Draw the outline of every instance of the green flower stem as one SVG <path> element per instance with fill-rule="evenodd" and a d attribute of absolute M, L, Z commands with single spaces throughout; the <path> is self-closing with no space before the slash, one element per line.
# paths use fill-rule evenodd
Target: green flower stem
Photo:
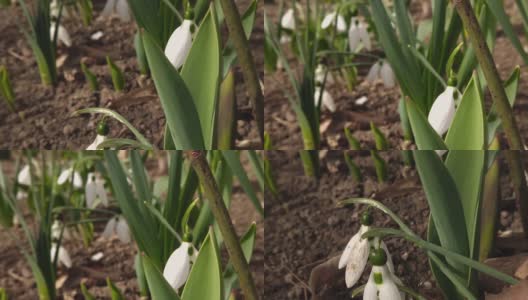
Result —
<path fill-rule="evenodd" d="M 260 86 L 259 79 L 256 68 L 250 48 L 244 32 L 240 15 L 235 3 L 234 0 L 221 0 L 220 2 L 225 16 L 225 20 L 233 42 L 238 58 L 240 64 L 242 68 L 244 79 L 248 89 L 248 93 L 253 107 L 253 112 L 256 120 L 261 141 L 264 141 L 264 106 L 263 102 L 264 98 L 263 93 Z"/>
<path fill-rule="evenodd" d="M 469 0 L 452 0 L 453 3 L 463 23 L 463 25 L 468 34 L 470 40 L 474 47 L 476 56 L 486 79 L 490 93 L 497 109 L 497 112 L 502 121 L 503 126 L 509 143 L 510 149 L 515 150 L 523 150 L 523 145 L 519 130 L 514 118 L 513 113 L 496 67 L 491 53 L 486 43 L 486 40 L 481 30 L 477 19 L 472 8 Z"/>
<path fill-rule="evenodd" d="M 257 300 L 258 298 L 254 282 L 247 262 L 244 255 L 227 209 L 224 203 L 215 179 L 207 162 L 205 156 L 205 152 L 201 151 L 187 151 L 187 155 L 204 189 L 205 198 L 209 202 L 210 208 L 220 229 L 225 242 L 226 247 L 231 259 L 232 264 L 239 277 L 240 284 L 246 300 Z"/>
<path fill-rule="evenodd" d="M 452 0 L 455 7 L 461 19 L 471 41 L 475 49 L 475 53 L 487 81 L 489 90 L 501 121 L 511 150 L 521 150 L 525 148 L 510 105 L 491 53 L 486 43 L 486 40 L 482 32 L 469 0 Z M 515 190 L 521 216 L 524 233 L 528 238 L 528 203 L 526 203 L 528 196 L 528 189 L 524 175 L 523 164 L 519 151 L 507 151 L 507 158 L 512 178 L 515 186 Z"/>

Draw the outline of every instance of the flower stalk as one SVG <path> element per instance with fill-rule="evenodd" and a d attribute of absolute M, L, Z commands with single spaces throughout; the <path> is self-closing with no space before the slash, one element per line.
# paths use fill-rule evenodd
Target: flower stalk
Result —
<path fill-rule="evenodd" d="M 455 7 L 463 23 L 465 29 L 468 33 L 469 38 L 474 47 L 476 56 L 480 66 L 486 79 L 491 96 L 496 107 L 497 113 L 500 118 L 511 150 L 522 150 L 524 146 L 510 105 L 491 53 L 487 46 L 486 41 L 470 3 L 468 0 L 452 0 Z M 528 237 L 528 203 L 525 202 L 528 197 L 528 189 L 524 175 L 522 159 L 519 151 L 506 151 L 506 155 L 515 189 L 515 191 L 522 221 L 523 229 L 525 236 Z"/>
<path fill-rule="evenodd" d="M 255 117 L 261 141 L 264 141 L 264 108 L 263 101 L 264 99 L 263 92 L 260 86 L 259 79 L 252 54 L 242 26 L 241 17 L 234 0 L 220 0 L 222 10 L 225 16 L 225 20 L 233 42 L 234 47 L 237 53 L 238 59 L 241 66 L 244 78 L 248 91 L 249 96 L 253 109 L 253 113 Z"/>
<path fill-rule="evenodd" d="M 221 231 L 226 247 L 231 259 L 233 266 L 239 277 L 240 284 L 246 300 L 257 300 L 258 298 L 254 282 L 247 262 L 245 258 L 233 225 L 230 218 L 229 213 L 223 201 L 222 196 L 218 188 L 216 181 L 206 160 L 204 151 L 186 151 L 191 164 L 197 175 L 203 187 L 205 198 L 209 202 L 210 208 Z"/>

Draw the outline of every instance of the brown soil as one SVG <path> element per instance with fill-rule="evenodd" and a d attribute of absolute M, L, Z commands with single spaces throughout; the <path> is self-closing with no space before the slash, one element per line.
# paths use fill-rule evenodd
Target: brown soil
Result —
<path fill-rule="evenodd" d="M 370 122 L 374 122 L 388 139 L 390 149 L 403 149 L 403 137 L 397 108 L 400 97 L 400 92 L 398 88 L 387 88 L 381 83 L 371 84 L 366 82 L 362 82 L 370 67 L 364 66 L 358 68 L 358 84 L 351 92 L 342 81 L 328 87 L 328 91 L 332 94 L 336 103 L 336 113 L 331 113 L 327 111 L 322 111 L 321 124 L 325 124 L 321 137 L 320 149 L 348 149 L 349 147 L 343 132 L 343 127 L 348 127 L 356 138 L 360 141 L 362 149 L 375 149 L 374 137 L 370 130 Z M 278 71 L 271 73 L 266 72 L 265 81 L 266 88 L 265 129 L 269 133 L 275 149 L 280 150 L 304 149 L 301 133 L 296 116 L 284 93 L 284 89 L 292 89 L 290 82 L 285 71 Z M 520 84 L 514 112 L 522 137 L 528 140 L 528 95 L 525 91 L 528 87 L 528 70 L 509 40 L 499 28 L 494 55 L 501 77 L 506 80 L 516 65 L 521 66 Z M 527 45 L 513 1 L 507 1 L 506 9 L 509 15 L 513 16 L 512 21 L 518 30 L 518 34 L 523 45 Z M 278 24 L 278 5 L 268 3 L 265 8 L 269 18 L 274 20 L 274 24 Z M 417 0 L 413 2 L 412 12 L 416 19 L 420 18 L 421 8 Z M 301 70 L 294 56 L 290 54 L 289 61 L 293 69 Z M 368 102 L 362 106 L 355 105 L 355 100 L 362 96 L 367 96 Z M 487 94 L 486 99 L 486 107 L 490 106 L 492 99 Z M 376 53 L 383 50 L 375 49 Z"/>
<path fill-rule="evenodd" d="M 279 196 L 274 198 L 269 194 L 266 208 L 265 233 L 266 246 L 265 251 L 265 299 L 310 299 L 310 295 L 318 294 L 323 299 L 349 299 L 352 289 L 347 289 L 344 282 L 344 272 L 334 271 L 337 279 L 325 281 L 327 288 L 312 291 L 309 282 L 311 272 L 313 268 L 335 256 L 339 256 L 350 239 L 359 229 L 358 215 L 364 210 L 366 206 L 356 206 L 338 207 L 337 203 L 342 200 L 354 197 L 369 197 L 380 201 L 398 215 L 417 234 L 425 239 L 429 214 L 428 207 L 416 169 L 404 165 L 399 151 L 381 151 L 381 156 L 386 160 L 388 168 L 388 180 L 384 183 L 378 183 L 373 163 L 368 151 L 353 151 L 349 153 L 362 171 L 363 182 L 356 182 L 349 174 L 341 151 L 321 151 L 322 159 L 322 175 L 319 182 L 304 176 L 302 165 L 297 152 L 289 151 L 273 151 L 269 154 L 278 184 Z M 396 275 L 400 277 L 405 285 L 429 299 L 442 299 L 441 291 L 436 287 L 435 281 L 430 271 L 426 254 L 412 244 L 401 239 L 392 238 L 385 241 L 395 263 Z M 503 204 L 500 205 L 502 214 L 509 217 L 502 218 L 498 229 L 519 231 L 519 219 L 511 200 L 513 193 L 503 160 L 501 186 Z M 395 223 L 387 216 L 374 209 L 375 227 L 396 227 Z M 493 256 L 509 255 L 517 251 L 510 249 L 501 249 L 500 242 Z M 365 283 L 370 271 L 368 266 L 358 286 Z"/>
<path fill-rule="evenodd" d="M 134 267 L 134 259 L 138 249 L 134 243 L 124 244 L 116 238 L 109 240 L 100 238 L 106 222 L 95 223 L 95 233 L 94 240 L 88 247 L 84 246 L 81 240 L 66 240 L 63 244 L 72 258 L 72 269 L 59 267 L 57 276 L 58 282 L 61 278 L 65 280 L 57 291 L 58 299 L 84 299 L 80 291 L 80 283 L 84 282 L 90 292 L 99 299 L 110 299 L 109 291 L 106 285 L 106 278 L 109 277 L 123 293 L 126 299 L 140 299 Z M 31 270 L 17 244 L 22 242 L 27 247 L 23 230 L 19 227 L 6 229 L 0 226 L 0 287 L 5 288 L 9 299 L 16 299 L 27 300 L 38 299 L 37 291 Z M 259 296 L 263 297 L 264 285 L 264 231 L 262 218 L 258 214 L 240 186 L 235 184 L 230 211 L 237 234 L 242 235 L 252 223 L 256 221 L 257 231 L 256 243 L 250 266 Z M 165 175 L 166 171 L 155 170 L 157 165 L 155 161 L 149 165 L 149 172 L 154 176 Z M 104 253 L 104 257 L 98 262 L 91 261 L 90 257 L 100 251 Z M 228 255 L 224 248 L 222 254 L 222 259 L 226 264 Z M 3 164 L 13 172 L 13 165 Z M 27 214 L 25 220 L 31 220 L 31 215 Z"/>
<path fill-rule="evenodd" d="M 76 110 L 92 107 L 105 107 L 117 111 L 133 124 L 154 145 L 162 149 L 165 120 L 152 79 L 140 75 L 137 66 L 133 41 L 136 30 L 136 23 L 124 23 L 117 19 L 102 19 L 96 18 L 106 1 L 98 0 L 94 2 L 94 22 L 86 28 L 77 20 L 64 20 L 64 24 L 72 37 L 73 43 L 72 49 L 59 46 L 57 57 L 66 56 L 64 63 L 58 70 L 59 82 L 55 88 L 46 87 L 41 84 L 36 63 L 28 44 L 17 24 L 27 24 L 19 6 L 13 6 L 6 9 L 0 9 L 0 30 L 2 34 L 0 41 L 0 64 L 7 67 L 15 93 L 17 114 L 10 113 L 5 104 L 0 105 L 0 149 L 84 149 L 92 142 L 96 134 L 95 127 L 101 116 L 86 115 L 74 117 L 72 115 Z M 236 144 L 238 148 L 260 148 L 258 133 L 244 85 L 241 70 L 236 67 L 236 93 L 238 102 Z M 258 69 L 262 70 L 264 54 L 258 51 L 263 43 L 263 14 L 259 8 L 256 26 L 251 39 L 251 43 Z M 126 80 L 125 91 L 120 93 L 114 91 L 105 59 L 108 54 L 124 72 Z M 100 86 L 100 91 L 96 93 L 91 92 L 80 69 L 80 61 L 87 58 L 87 65 L 97 76 Z M 112 121 L 110 125 L 110 137 L 133 138 L 132 134 L 119 123 Z M 91 40 L 90 35 L 100 30 L 104 31 L 104 36 L 98 41 Z M 251 1 L 241 0 L 237 2 L 243 11 Z"/>

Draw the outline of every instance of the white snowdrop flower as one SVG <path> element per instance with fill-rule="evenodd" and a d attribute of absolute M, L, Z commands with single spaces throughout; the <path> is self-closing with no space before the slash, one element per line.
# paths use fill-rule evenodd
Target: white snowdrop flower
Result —
<path fill-rule="evenodd" d="M 59 185 L 63 185 L 64 183 L 69 182 L 72 178 L 72 174 L 73 176 L 73 186 L 78 189 L 83 187 L 83 181 L 81 176 L 78 172 L 73 170 L 73 167 L 69 167 L 71 168 L 65 169 L 63 170 L 59 176 L 57 182 Z"/>
<path fill-rule="evenodd" d="M 338 268 L 341 269 L 346 265 L 345 279 L 347 287 L 349 288 L 355 285 L 360 278 L 364 270 L 368 260 L 369 254 L 369 250 L 370 246 L 368 240 L 361 238 L 362 234 L 368 231 L 369 226 L 365 225 L 361 225 L 360 229 L 350 240 L 346 246 L 341 256 L 339 261 Z"/>
<path fill-rule="evenodd" d="M 455 86 L 447 86 L 445 90 L 436 98 L 429 112 L 428 120 L 432 128 L 442 137 L 448 130 L 454 118 L 455 113 L 456 109 L 455 103 L 459 93 Z"/>
<path fill-rule="evenodd" d="M 31 185 L 31 180 L 30 169 L 29 165 L 25 165 L 19 172 L 17 176 L 17 181 L 20 185 L 21 184 L 28 186 Z"/>
<path fill-rule="evenodd" d="M 56 240 L 60 239 L 61 232 L 62 228 L 64 225 L 59 220 L 55 220 L 52 225 L 51 231 L 51 235 L 52 239 Z M 63 240 L 70 239 L 71 239 L 72 236 L 67 228 L 64 228 L 63 233 Z"/>
<path fill-rule="evenodd" d="M 192 243 L 184 241 L 171 255 L 168 260 L 166 264 L 163 272 L 163 276 L 172 287 L 175 291 L 184 285 L 189 275 L 192 264 L 196 258 L 196 255 Z"/>
<path fill-rule="evenodd" d="M 106 139 L 106 136 L 97 134 L 95 140 L 85 149 L 88 150 L 93 151 L 98 149 L 99 144 L 103 143 Z"/>
<path fill-rule="evenodd" d="M 364 291 L 363 300 L 401 300 L 403 299 L 397 285 L 394 281 L 392 274 L 386 265 L 380 266 L 373 265 L 371 273 L 369 279 L 365 287 Z"/>
<path fill-rule="evenodd" d="M 104 206 L 107 206 L 108 204 L 107 194 L 104 185 L 104 180 L 95 175 L 95 173 L 89 173 L 87 181 L 85 186 L 85 190 L 86 204 L 88 208 L 94 208 L 96 205 L 96 199 L 98 199 L 102 202 Z"/>
<path fill-rule="evenodd" d="M 185 19 L 179 27 L 173 32 L 168 41 L 165 50 L 165 54 L 173 66 L 178 69 L 183 65 L 190 51 L 192 44 L 192 33 L 191 28 L 193 25 L 192 20 Z"/>
<path fill-rule="evenodd" d="M 290 43 L 292 39 L 291 38 L 287 33 L 282 33 L 284 34 L 281 34 L 280 40 L 280 44 L 286 44 Z"/>
<path fill-rule="evenodd" d="M 322 92 L 322 106 L 323 108 L 327 108 L 330 112 L 335 112 L 336 108 L 336 106 L 333 98 L 329 92 L 324 89 Z M 315 88 L 314 99 L 316 107 L 321 96 L 321 88 L 322 87 L 318 86 Z"/>
<path fill-rule="evenodd" d="M 291 30 L 291 31 L 295 30 L 295 21 L 294 10 L 291 8 L 289 8 L 284 14 L 281 19 L 281 27 L 284 29 Z"/>
<path fill-rule="evenodd" d="M 365 79 L 365 80 L 369 82 L 373 82 L 379 79 L 381 79 L 383 83 L 386 87 L 391 88 L 395 86 L 395 79 L 393 71 L 389 63 L 385 60 L 381 60 L 372 65 Z"/>
<path fill-rule="evenodd" d="M 326 71 L 326 67 L 322 64 L 318 64 L 318 65 L 315 71 L 315 82 L 318 83 L 322 84 L 324 80 L 324 78 Z M 328 72 L 326 80 L 327 85 L 328 84 L 333 84 L 335 81 L 331 72 Z"/>
<path fill-rule="evenodd" d="M 355 100 L 355 104 L 361 106 L 367 103 L 368 99 L 366 96 L 363 96 Z"/>
<path fill-rule="evenodd" d="M 335 26 L 336 18 L 336 14 L 338 14 L 334 11 L 326 15 L 323 20 L 321 24 L 321 29 L 326 29 L 330 27 L 330 26 L 334 27 Z M 337 15 L 337 32 L 342 33 L 346 32 L 347 28 L 346 22 L 343 16 L 341 15 Z"/>
<path fill-rule="evenodd" d="M 60 8 L 58 4 L 57 0 L 53 0 L 50 4 L 50 16 L 56 18 L 58 18 L 60 12 Z"/>
<path fill-rule="evenodd" d="M 72 262 L 69 254 L 66 249 L 62 246 L 57 247 L 56 243 L 52 243 L 51 250 L 51 259 L 53 260 L 57 254 L 57 250 L 58 251 L 58 255 L 57 259 L 59 263 L 63 264 L 66 268 L 71 268 L 72 264 Z"/>
<path fill-rule="evenodd" d="M 66 47 L 71 47 L 72 45 L 72 41 L 70 36 L 66 29 L 60 24 L 57 25 L 54 21 L 50 22 L 50 35 L 52 39 L 53 39 L 55 35 L 55 31 L 58 30 L 57 37 L 57 41 L 59 41 L 63 43 Z"/>
<path fill-rule="evenodd" d="M 366 24 L 360 20 L 356 17 L 352 17 L 350 27 L 348 32 L 349 46 L 350 51 L 355 52 L 361 42 L 365 48 L 370 51 L 372 48 L 371 43 Z"/>
<path fill-rule="evenodd" d="M 106 17 L 108 17 L 114 14 L 118 14 L 117 15 L 121 20 L 125 22 L 130 22 L 131 18 L 130 12 L 127 0 L 107 0 L 106 4 L 101 14 L 101 16 Z"/>
<path fill-rule="evenodd" d="M 124 217 L 120 216 L 117 216 L 110 219 L 105 227 L 104 231 L 101 236 L 108 239 L 115 235 L 118 237 L 121 242 L 126 243 L 131 243 L 131 236 L 129 227 Z"/>

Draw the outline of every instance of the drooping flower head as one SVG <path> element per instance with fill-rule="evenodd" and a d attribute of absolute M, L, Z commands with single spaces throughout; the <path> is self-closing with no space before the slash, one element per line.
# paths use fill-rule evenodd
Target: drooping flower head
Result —
<path fill-rule="evenodd" d="M 428 120 L 432 128 L 442 137 L 448 130 L 454 118 L 456 110 L 456 104 L 458 100 L 460 93 L 456 87 L 456 79 L 454 76 L 449 79 L 448 85 L 444 91 L 436 98 L 429 112 L 428 116 Z"/>
<path fill-rule="evenodd" d="M 381 247 L 371 249 L 369 259 L 372 265 L 372 270 L 364 290 L 363 300 L 401 300 L 402 296 L 394 279 L 394 276 L 387 265 L 387 255 L 385 250 Z"/>
<path fill-rule="evenodd" d="M 94 173 L 88 173 L 87 181 L 85 187 L 85 192 L 86 204 L 88 208 L 94 208 L 97 204 L 96 200 L 98 199 L 106 206 L 108 205 L 108 201 L 106 191 L 104 185 L 104 180 L 98 176 Z"/>
<path fill-rule="evenodd" d="M 103 10 L 101 14 L 101 16 L 106 17 L 108 17 L 114 14 L 116 14 L 121 20 L 125 22 L 129 22 L 131 19 L 130 11 L 127 0 L 107 0 L 107 1 Z"/>
<path fill-rule="evenodd" d="M 194 28 L 193 20 L 194 18 L 194 14 L 189 4 L 186 10 L 184 19 L 180 26 L 176 28 L 170 37 L 165 48 L 165 55 L 174 67 L 178 69 L 184 64 L 189 53 L 191 48 L 193 39 L 192 39 Z"/>
<path fill-rule="evenodd" d="M 391 88 L 395 86 L 395 79 L 393 71 L 389 63 L 385 60 L 380 60 L 372 65 L 365 79 L 366 81 L 370 82 L 374 82 L 377 80 L 381 79 L 385 87 Z"/>
<path fill-rule="evenodd" d="M 348 33 L 349 44 L 349 48 L 352 52 L 356 51 L 357 47 L 361 44 L 368 50 L 370 51 L 372 47 L 366 24 L 362 21 L 356 17 L 352 17 L 351 22 Z"/>
<path fill-rule="evenodd" d="M 184 237 L 182 242 L 178 248 L 173 252 L 167 261 L 164 268 L 163 275 L 164 277 L 173 289 L 177 290 L 185 284 L 189 275 L 192 265 L 196 259 L 197 254 L 192 243 L 192 236 L 187 233 Z"/>
<path fill-rule="evenodd" d="M 121 242 L 126 243 L 130 243 L 131 237 L 130 230 L 125 218 L 121 216 L 117 216 L 110 219 L 105 227 L 104 231 L 101 236 L 105 238 L 110 238 L 115 235 L 118 237 Z"/>
<path fill-rule="evenodd" d="M 337 28 L 337 32 L 342 33 L 346 32 L 347 28 L 346 22 L 343 16 L 334 11 L 335 12 L 328 13 L 324 18 L 321 24 L 321 29 L 326 29 L 330 27 L 330 26 L 334 27 L 335 25 Z M 337 21 L 337 26 L 336 24 Z"/>
<path fill-rule="evenodd" d="M 95 140 L 85 149 L 88 150 L 92 150 L 90 151 L 97 150 L 99 146 L 99 145 L 105 141 L 109 132 L 109 128 L 105 120 L 103 119 L 98 123 L 96 133 L 97 131 L 97 134 Z"/>

